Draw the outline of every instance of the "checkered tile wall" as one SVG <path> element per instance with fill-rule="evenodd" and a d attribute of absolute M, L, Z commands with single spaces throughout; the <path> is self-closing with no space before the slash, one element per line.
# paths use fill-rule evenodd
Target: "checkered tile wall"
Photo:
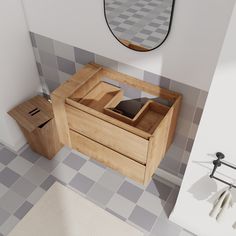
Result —
<path fill-rule="evenodd" d="M 152 73 L 138 69 L 133 67 L 87 51 L 63 43 L 32 32 L 30 34 L 33 48 L 42 85 L 44 92 L 48 93 L 56 88 L 85 64 L 90 62 L 94 62 L 130 75 L 142 80 L 179 92 L 183 94 L 183 101 L 174 142 L 161 163 L 160 168 L 163 169 L 176 176 L 182 178 L 185 170 L 199 124 L 207 96 L 207 92 L 195 88 Z M 135 97 L 145 95 L 140 93 L 139 94 L 128 87 L 124 87 L 125 95 L 130 97 L 134 96 Z"/>

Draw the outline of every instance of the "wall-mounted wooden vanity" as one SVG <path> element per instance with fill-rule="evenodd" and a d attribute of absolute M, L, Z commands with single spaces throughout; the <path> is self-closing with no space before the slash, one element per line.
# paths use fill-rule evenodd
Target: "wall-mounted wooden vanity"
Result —
<path fill-rule="evenodd" d="M 61 142 L 66 145 L 75 149 L 97 160 L 131 178 L 143 184 L 148 183 L 173 140 L 176 124 L 181 102 L 181 95 L 175 92 L 167 90 L 132 77 L 100 66 L 95 64 L 88 64 L 58 88 L 51 94 L 54 114 Z M 150 99 L 146 102 L 133 118 L 127 117 L 112 110 L 124 97 L 122 89 L 115 85 L 123 84 L 130 86 L 155 97 L 159 97 L 168 102 L 168 106 Z M 113 85 L 106 81 L 114 81 Z"/>

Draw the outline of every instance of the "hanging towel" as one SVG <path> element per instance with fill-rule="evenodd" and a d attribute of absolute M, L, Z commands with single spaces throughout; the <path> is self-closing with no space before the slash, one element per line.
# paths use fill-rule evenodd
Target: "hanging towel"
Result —
<path fill-rule="evenodd" d="M 209 215 L 214 218 L 216 218 L 217 221 L 220 222 L 224 216 L 227 210 L 231 205 L 232 207 L 232 196 L 229 188 L 228 190 L 224 191 L 216 201 Z"/>

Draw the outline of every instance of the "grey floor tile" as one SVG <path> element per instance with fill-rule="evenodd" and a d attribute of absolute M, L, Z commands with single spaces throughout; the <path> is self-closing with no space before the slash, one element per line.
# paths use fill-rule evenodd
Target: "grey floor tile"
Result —
<path fill-rule="evenodd" d="M 19 219 L 12 215 L 5 221 L 5 222 L 1 227 L 0 231 L 4 234 L 2 235 L 8 235 L 16 225 L 19 221 Z M 0 234 L 1 236 L 1 232 Z"/>
<path fill-rule="evenodd" d="M 94 181 L 98 181 L 101 178 L 105 171 L 105 169 L 91 162 L 87 162 L 81 167 L 82 168 L 78 171 L 82 174 L 86 176 Z"/>
<path fill-rule="evenodd" d="M 41 198 L 45 193 L 46 191 L 45 192 L 42 188 L 38 187 L 31 193 L 31 195 L 27 198 L 27 202 L 28 200 L 31 204 L 35 205 Z"/>
<path fill-rule="evenodd" d="M 54 159 L 60 162 L 62 162 L 71 152 L 72 151 L 71 148 L 70 148 L 66 146 L 64 146 L 54 157 Z"/>
<path fill-rule="evenodd" d="M 0 183 L 0 198 L 10 189 L 4 185 Z"/>
<path fill-rule="evenodd" d="M 141 207 L 137 206 L 136 206 L 133 211 L 129 218 L 129 220 L 143 228 L 148 231 L 150 231 L 152 228 L 157 218 L 157 216 L 148 211 Z"/>
<path fill-rule="evenodd" d="M 111 209 L 113 211 L 119 215 L 127 219 L 129 217 L 133 210 L 136 204 L 123 197 L 122 196 L 115 193 L 107 205 L 107 208 Z"/>
<path fill-rule="evenodd" d="M 92 159 L 89 159 L 90 162 L 95 164 L 104 169 L 108 168 L 107 167 L 101 163 L 96 160 L 91 158 Z"/>
<path fill-rule="evenodd" d="M 86 162 L 86 161 L 88 161 L 83 158 L 79 156 L 74 153 L 70 153 L 63 162 L 65 164 L 74 169 L 78 171 Z"/>
<path fill-rule="evenodd" d="M 19 209 L 15 212 L 14 217 L 15 215 L 18 219 L 22 219 L 29 211 L 33 206 L 32 204 L 27 201 L 23 203 L 24 204 L 20 206 L 22 207 L 18 208 Z"/>
<path fill-rule="evenodd" d="M 21 206 L 25 199 L 16 193 L 10 190 L 0 199 L 0 207 L 2 208 L 8 212 L 12 214 L 13 213 Z"/>
<path fill-rule="evenodd" d="M 13 171 L 7 167 L 3 169 L 0 173 L 0 182 L 4 185 L 9 188 L 10 187 L 15 183 L 20 176 L 20 175 Z"/>
<path fill-rule="evenodd" d="M 33 163 L 20 156 L 17 156 L 12 162 L 8 164 L 8 167 L 12 170 L 20 175 L 24 175 L 33 165 Z"/>
<path fill-rule="evenodd" d="M 59 163 L 60 162 L 55 159 L 49 160 L 45 158 L 40 158 L 35 164 L 43 169 L 48 172 L 52 172 L 57 166 Z"/>
<path fill-rule="evenodd" d="M 71 61 L 67 59 L 60 57 L 57 56 L 57 59 L 58 69 L 63 72 L 71 75 L 75 74 L 76 70 L 75 66 L 75 62 L 73 61 Z"/>
<path fill-rule="evenodd" d="M 17 155 L 14 153 L 5 148 L 1 149 L 0 150 L 0 161 L 3 165 L 7 165 L 12 161 L 14 160 Z"/>
<path fill-rule="evenodd" d="M 115 216 L 123 221 L 126 221 L 126 218 L 123 217 L 118 214 L 112 210 L 108 208 L 105 209 L 105 210 Z"/>
<path fill-rule="evenodd" d="M 172 188 L 169 186 L 155 179 L 152 179 L 146 190 L 151 193 L 155 195 L 161 199 L 165 201 L 166 201 L 168 197 L 171 192 Z"/>
<path fill-rule="evenodd" d="M 1 171 L 5 168 L 5 164 L 4 166 L 1 162 L 0 165 L 0 171 Z"/>
<path fill-rule="evenodd" d="M 72 179 L 72 181 L 68 184 L 72 187 L 76 189 L 85 194 L 87 194 L 90 189 L 91 189 L 95 182 L 94 181 L 79 173 Z"/>
<path fill-rule="evenodd" d="M 54 176 L 59 180 L 67 184 L 68 183 L 69 183 L 76 174 L 77 173 L 76 170 L 73 169 L 63 163 L 60 163 L 53 171 L 51 174 Z"/>
<path fill-rule="evenodd" d="M 141 195 L 141 196 L 138 201 L 137 204 L 138 205 L 152 213 L 157 216 L 158 216 L 162 213 L 165 203 L 163 200 L 152 194 L 146 191 Z"/>
<path fill-rule="evenodd" d="M 123 182 L 124 180 L 124 176 L 122 176 L 116 172 L 112 171 L 113 170 L 108 169 L 99 180 L 98 183 L 101 185 L 114 192 L 116 192 Z"/>
<path fill-rule="evenodd" d="M 38 166 L 36 165 L 34 165 L 24 176 L 24 177 L 37 186 L 39 186 L 48 176 L 49 175 L 48 172 L 47 172 Z"/>
<path fill-rule="evenodd" d="M 36 187 L 37 186 L 33 184 L 28 180 L 22 177 L 21 178 L 20 177 L 14 185 L 13 185 L 11 189 L 21 196 L 26 198 L 33 192 Z"/>
<path fill-rule="evenodd" d="M 99 202 L 101 204 L 105 206 L 109 201 L 110 200 L 114 193 L 108 189 L 98 184 L 95 184 L 90 190 L 87 195 L 88 196 L 90 197 L 97 202 Z"/>
<path fill-rule="evenodd" d="M 0 226 L 10 217 L 10 213 L 1 208 L 0 209 Z"/>
<path fill-rule="evenodd" d="M 20 155 L 27 160 L 33 163 L 35 163 L 41 156 L 33 151 L 32 150 L 32 149 L 28 147 L 27 149 L 23 151 Z"/>
<path fill-rule="evenodd" d="M 150 236 L 162 235 L 169 236 L 179 236 L 180 232 L 181 232 L 181 228 L 177 225 L 173 223 L 166 219 L 160 218 L 158 218 L 157 221 L 154 226 L 151 232 L 151 234 Z"/>
<path fill-rule="evenodd" d="M 126 181 L 120 186 L 120 187 L 117 193 L 135 203 L 136 203 L 142 194 L 143 192 L 143 190 L 132 184 Z"/>
<path fill-rule="evenodd" d="M 55 176 L 51 175 L 39 186 L 46 191 L 56 182 L 59 182 L 63 184 L 63 182 L 57 179 Z"/>

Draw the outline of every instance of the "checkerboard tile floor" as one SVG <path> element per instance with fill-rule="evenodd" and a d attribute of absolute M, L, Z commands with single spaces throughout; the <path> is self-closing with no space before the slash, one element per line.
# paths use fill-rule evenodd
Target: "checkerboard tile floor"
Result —
<path fill-rule="evenodd" d="M 163 41 L 166 36 L 169 29 L 170 20 L 172 8 L 173 0 L 110 0 L 106 0 L 105 8 L 106 12 L 107 20 L 110 27 L 114 34 L 120 39 L 131 41 L 133 43 L 149 49 L 155 48 L 157 46 Z"/>
<path fill-rule="evenodd" d="M 145 233 L 145 236 L 154 236 L 158 235 L 167 236 L 183 236 L 192 235 L 167 219 L 175 203 L 179 188 L 173 184 L 155 176 L 147 187 L 142 186 L 95 161 L 76 151 L 65 147 L 50 161 L 32 151 L 29 147 L 18 153 L 14 153 L 2 145 L 0 145 L 0 236 L 8 234 L 15 226 L 39 200 L 50 187 L 57 181 L 79 192 L 86 198 L 122 220 L 136 227 Z"/>

